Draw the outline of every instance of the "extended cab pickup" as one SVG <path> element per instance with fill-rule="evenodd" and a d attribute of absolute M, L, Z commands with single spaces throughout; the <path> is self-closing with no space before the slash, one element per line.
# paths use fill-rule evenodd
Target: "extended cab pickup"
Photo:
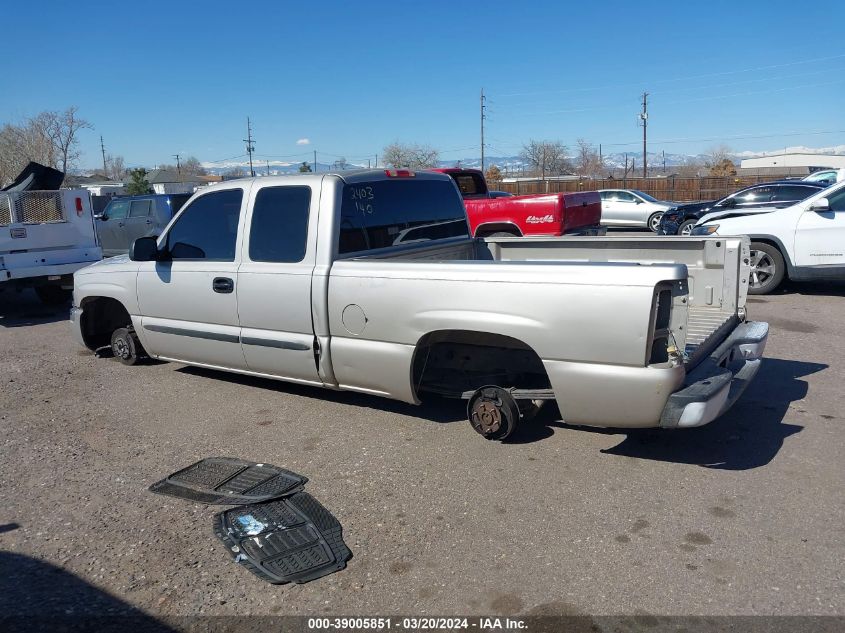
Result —
<path fill-rule="evenodd" d="M 438 168 L 431 171 L 447 174 L 455 180 L 463 197 L 472 233 L 476 237 L 586 235 L 602 235 L 607 229 L 600 227 L 602 208 L 598 192 L 568 193 L 555 193 L 500 197 L 492 195 L 481 170 L 457 168 Z"/>
<path fill-rule="evenodd" d="M 212 186 L 193 196 L 159 238 L 138 238 L 128 255 L 102 261 L 76 273 L 71 323 L 76 339 L 91 350 L 108 347 L 128 365 L 148 355 L 153 358 L 330 388 L 363 392 L 417 404 L 430 393 L 467 399 L 472 427 L 489 439 L 504 439 L 539 401 L 555 399 L 565 422 L 606 427 L 689 427 L 710 423 L 735 401 L 757 372 L 769 329 L 765 323 L 745 322 L 748 244 L 744 238 L 472 238 L 455 182 L 441 173 L 384 170 L 243 179 Z"/>

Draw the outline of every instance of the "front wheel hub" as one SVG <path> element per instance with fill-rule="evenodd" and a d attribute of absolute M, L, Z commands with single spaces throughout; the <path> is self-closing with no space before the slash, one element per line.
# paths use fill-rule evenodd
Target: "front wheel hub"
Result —
<path fill-rule="evenodd" d="M 113 342 L 112 346 L 113 354 L 117 357 L 123 359 L 127 359 L 130 354 L 130 350 L 128 345 L 126 341 L 122 338 L 118 338 Z"/>

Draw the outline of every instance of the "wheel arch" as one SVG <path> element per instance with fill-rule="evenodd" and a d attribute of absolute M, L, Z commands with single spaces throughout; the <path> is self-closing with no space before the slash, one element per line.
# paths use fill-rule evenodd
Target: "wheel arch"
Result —
<path fill-rule="evenodd" d="M 516 379 L 516 384 L 498 385 L 505 387 L 550 387 L 550 381 L 541 358 L 534 348 L 518 338 L 490 331 L 461 329 L 443 329 L 428 332 L 417 341 L 411 361 L 411 378 L 413 395 L 419 401 L 421 392 L 435 391 L 436 379 L 430 372 L 441 370 L 446 374 L 463 372 L 464 384 L 457 384 L 453 395 L 490 384 L 488 376 L 472 374 L 476 366 L 481 366 L 490 371 L 501 369 L 514 375 L 522 373 L 529 374 Z M 448 378 L 444 377 L 443 382 L 448 384 Z M 450 353 L 456 358 L 446 358 Z M 500 368 L 495 363 L 502 363 Z"/>
<path fill-rule="evenodd" d="M 82 337 L 85 344 L 92 351 L 109 344 L 112 332 L 119 327 L 124 327 L 132 324 L 130 312 L 121 301 L 112 297 L 104 296 L 89 296 L 79 301 L 82 312 L 80 319 L 80 328 Z"/>
<path fill-rule="evenodd" d="M 777 248 L 783 258 L 786 265 L 786 276 L 791 279 L 794 278 L 795 269 L 787 248 L 779 238 L 775 236 L 767 234 L 748 234 L 749 239 L 753 242 L 762 242 L 773 246 Z"/>
<path fill-rule="evenodd" d="M 515 233 L 517 237 L 522 237 L 524 235 L 519 226 L 512 222 L 499 221 L 495 222 L 490 222 L 479 224 L 475 230 L 474 237 L 487 237 L 496 232 L 506 232 Z"/>

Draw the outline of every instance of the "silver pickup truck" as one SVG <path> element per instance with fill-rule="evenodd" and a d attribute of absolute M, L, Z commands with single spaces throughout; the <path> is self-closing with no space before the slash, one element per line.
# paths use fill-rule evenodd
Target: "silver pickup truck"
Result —
<path fill-rule="evenodd" d="M 159 238 L 138 238 L 129 255 L 106 260 L 76 272 L 71 320 L 76 339 L 91 350 L 108 347 L 127 365 L 148 357 L 335 389 L 364 392 L 416 404 L 431 393 L 467 399 L 469 421 L 488 439 L 504 439 L 545 400 L 556 400 L 565 423 L 610 427 L 695 427 L 712 421 L 731 406 L 757 372 L 768 334 L 768 324 L 744 320 L 749 270 L 748 239 L 671 237 L 471 238 L 460 194 L 448 175 L 397 170 L 366 171 L 237 180 L 210 187 L 194 195 Z"/>

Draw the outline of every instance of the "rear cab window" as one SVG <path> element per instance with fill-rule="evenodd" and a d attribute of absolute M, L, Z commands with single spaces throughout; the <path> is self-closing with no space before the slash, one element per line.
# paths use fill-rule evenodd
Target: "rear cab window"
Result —
<path fill-rule="evenodd" d="M 306 251 L 311 197 L 311 188 L 307 186 L 280 186 L 278 187 L 265 187 L 259 190 L 255 199 L 250 226 L 249 249 L 249 259 L 254 262 L 297 263 L 304 259 Z"/>
<path fill-rule="evenodd" d="M 480 197 L 485 197 L 487 193 L 486 183 L 480 174 L 472 173 L 451 173 L 450 175 L 456 183 L 463 197 L 467 198 Z"/>
<path fill-rule="evenodd" d="M 338 252 L 342 254 L 359 252 L 407 244 L 454 237 L 470 237 L 464 206 L 461 197 L 457 195 L 454 185 L 447 180 L 404 178 L 348 183 L 343 186 L 340 220 Z"/>

